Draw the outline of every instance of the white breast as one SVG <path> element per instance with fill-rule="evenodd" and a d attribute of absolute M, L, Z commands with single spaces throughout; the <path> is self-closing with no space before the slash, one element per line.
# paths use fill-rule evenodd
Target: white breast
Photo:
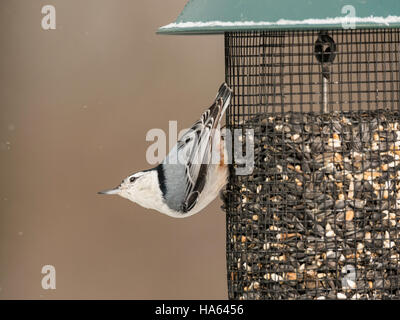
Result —
<path fill-rule="evenodd" d="M 131 185 L 130 184 L 121 186 L 121 196 L 140 205 L 145 208 L 157 210 L 162 213 L 175 218 L 183 218 L 188 217 L 197 213 L 203 209 L 219 195 L 219 191 L 225 186 L 228 175 L 228 171 L 227 167 L 222 167 L 218 165 L 210 165 L 207 176 L 207 181 L 200 195 L 197 203 L 193 209 L 187 213 L 183 213 L 170 209 L 163 198 L 162 191 L 160 190 L 157 171 L 153 170 L 145 172 Z"/>

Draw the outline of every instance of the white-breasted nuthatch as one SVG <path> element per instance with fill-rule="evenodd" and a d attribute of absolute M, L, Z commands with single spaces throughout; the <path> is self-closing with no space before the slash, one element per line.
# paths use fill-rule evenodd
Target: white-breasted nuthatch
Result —
<path fill-rule="evenodd" d="M 146 208 L 153 209 L 172 217 L 179 218 L 187 217 L 199 212 L 215 199 L 222 188 L 226 185 L 228 176 L 228 168 L 225 160 L 227 156 L 224 142 L 220 134 L 220 122 L 230 102 L 232 91 L 224 82 L 220 88 L 214 102 L 210 108 L 204 112 L 201 118 L 180 138 L 175 146 L 166 157 L 161 164 L 154 168 L 138 172 L 129 176 L 116 188 L 100 192 L 100 194 L 117 194 Z"/>

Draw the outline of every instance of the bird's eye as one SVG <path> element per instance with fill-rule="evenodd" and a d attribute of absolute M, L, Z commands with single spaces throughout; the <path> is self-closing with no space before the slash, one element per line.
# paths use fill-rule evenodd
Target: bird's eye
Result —
<path fill-rule="evenodd" d="M 134 182 L 136 178 L 135 177 L 131 177 L 130 180 L 131 184 L 132 183 Z"/>

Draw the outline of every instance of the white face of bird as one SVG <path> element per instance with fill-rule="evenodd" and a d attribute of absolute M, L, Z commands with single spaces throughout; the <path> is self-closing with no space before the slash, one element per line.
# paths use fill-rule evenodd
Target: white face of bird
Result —
<path fill-rule="evenodd" d="M 140 188 L 140 178 L 144 176 L 147 172 L 139 172 L 129 176 L 122 181 L 120 185 L 115 188 L 99 192 L 99 194 L 114 195 L 119 195 L 122 197 L 127 198 L 133 201 L 134 196 L 135 192 L 136 189 Z"/>
<path fill-rule="evenodd" d="M 156 170 L 150 170 L 148 171 L 139 172 L 129 176 L 125 179 L 122 182 L 119 186 L 113 189 L 99 192 L 101 194 L 118 195 L 129 200 L 138 204 L 146 208 L 150 208 L 158 210 L 165 205 L 161 202 L 162 196 L 159 186 L 157 174 Z"/>

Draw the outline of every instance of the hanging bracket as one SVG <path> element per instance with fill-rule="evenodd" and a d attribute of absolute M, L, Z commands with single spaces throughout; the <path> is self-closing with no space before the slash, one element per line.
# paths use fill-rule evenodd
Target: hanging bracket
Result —
<path fill-rule="evenodd" d="M 328 85 L 330 80 L 331 70 L 331 66 L 336 56 L 337 48 L 336 44 L 332 38 L 328 35 L 326 31 L 321 31 L 319 34 L 314 47 L 314 52 L 317 59 L 321 66 L 321 71 L 323 78 L 323 106 L 322 110 L 324 113 L 328 112 Z"/>

